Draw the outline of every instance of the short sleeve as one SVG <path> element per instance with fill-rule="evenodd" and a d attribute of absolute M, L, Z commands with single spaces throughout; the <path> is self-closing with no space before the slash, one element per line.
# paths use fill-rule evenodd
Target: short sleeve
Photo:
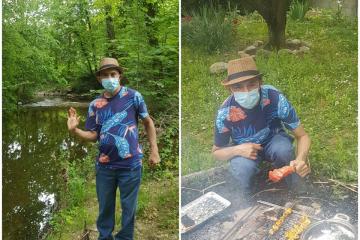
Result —
<path fill-rule="evenodd" d="M 282 93 L 279 94 L 278 107 L 278 115 L 279 119 L 283 122 L 284 125 L 287 129 L 292 130 L 296 129 L 300 124 L 300 121 L 295 111 L 295 110 L 288 100 L 285 97 Z"/>
<path fill-rule="evenodd" d="M 230 140 L 231 133 L 230 130 L 229 123 L 227 120 L 229 113 L 229 107 L 225 107 L 227 108 L 221 108 L 218 112 L 215 121 L 215 126 L 214 141 L 214 145 L 218 147 L 223 147 L 228 145 Z"/>
<path fill-rule="evenodd" d="M 89 131 L 95 131 L 99 132 L 100 127 L 101 126 L 97 124 L 96 119 L 96 110 L 94 105 L 93 102 L 91 102 L 89 107 L 88 110 L 87 118 L 85 124 L 85 129 Z"/>
<path fill-rule="evenodd" d="M 139 92 L 135 92 L 135 96 L 134 102 L 135 108 L 137 112 L 141 119 L 147 118 L 145 117 L 149 116 L 149 115 L 146 104 L 142 96 Z"/>

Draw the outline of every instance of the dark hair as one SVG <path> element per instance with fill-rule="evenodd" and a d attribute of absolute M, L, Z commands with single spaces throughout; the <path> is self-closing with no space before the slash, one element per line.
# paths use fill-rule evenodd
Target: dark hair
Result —
<path fill-rule="evenodd" d="M 125 85 L 129 84 L 129 81 L 127 77 L 122 75 L 121 73 L 120 75 L 120 84 L 121 86 L 125 86 Z"/>

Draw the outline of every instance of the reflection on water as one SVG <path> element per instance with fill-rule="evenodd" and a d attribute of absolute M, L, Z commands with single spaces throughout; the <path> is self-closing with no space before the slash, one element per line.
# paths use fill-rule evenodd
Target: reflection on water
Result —
<path fill-rule="evenodd" d="M 71 161 L 82 158 L 86 155 L 87 151 L 86 145 L 81 144 L 68 134 L 66 127 L 66 109 L 54 108 L 33 108 L 31 109 L 25 109 L 11 115 L 4 115 L 3 122 L 3 225 L 3 239 L 36 239 L 46 227 L 47 223 L 51 217 L 51 213 L 55 206 L 58 195 L 59 187 L 64 184 L 60 175 L 61 169 L 60 154 L 65 151 L 70 152 Z M 85 116 L 86 109 L 78 110 L 82 116 Z"/>

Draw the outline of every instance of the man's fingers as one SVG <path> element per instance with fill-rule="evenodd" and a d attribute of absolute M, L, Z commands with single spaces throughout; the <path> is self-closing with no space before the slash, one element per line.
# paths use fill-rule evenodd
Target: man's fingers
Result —
<path fill-rule="evenodd" d="M 262 149 L 261 144 L 253 144 L 253 148 L 257 150 L 262 150 L 263 148 Z"/>
<path fill-rule="evenodd" d="M 255 160 L 257 159 L 257 154 L 256 153 L 252 153 L 251 155 L 250 153 L 250 159 Z"/>
<path fill-rule="evenodd" d="M 72 107 L 70 107 L 68 111 L 68 116 L 70 117 L 74 117 L 72 116 L 76 115 L 76 110 Z"/>

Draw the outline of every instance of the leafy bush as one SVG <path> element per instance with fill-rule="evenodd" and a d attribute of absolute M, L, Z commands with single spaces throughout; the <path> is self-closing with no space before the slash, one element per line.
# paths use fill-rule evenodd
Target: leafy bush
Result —
<path fill-rule="evenodd" d="M 290 19 L 296 20 L 303 21 L 305 16 L 307 12 L 310 8 L 309 9 L 309 4 L 307 0 L 302 1 L 298 0 L 294 0 L 290 7 L 289 16 L 292 18 Z"/>
<path fill-rule="evenodd" d="M 209 53 L 229 49 L 235 37 L 235 34 L 233 30 L 232 17 L 227 15 L 227 13 L 224 9 L 211 5 L 209 6 L 203 6 L 198 13 L 193 11 L 192 17 L 187 18 L 187 20 L 183 22 L 182 27 L 182 35 L 184 40 L 184 44 L 188 46 L 193 49 L 198 49 Z"/>

